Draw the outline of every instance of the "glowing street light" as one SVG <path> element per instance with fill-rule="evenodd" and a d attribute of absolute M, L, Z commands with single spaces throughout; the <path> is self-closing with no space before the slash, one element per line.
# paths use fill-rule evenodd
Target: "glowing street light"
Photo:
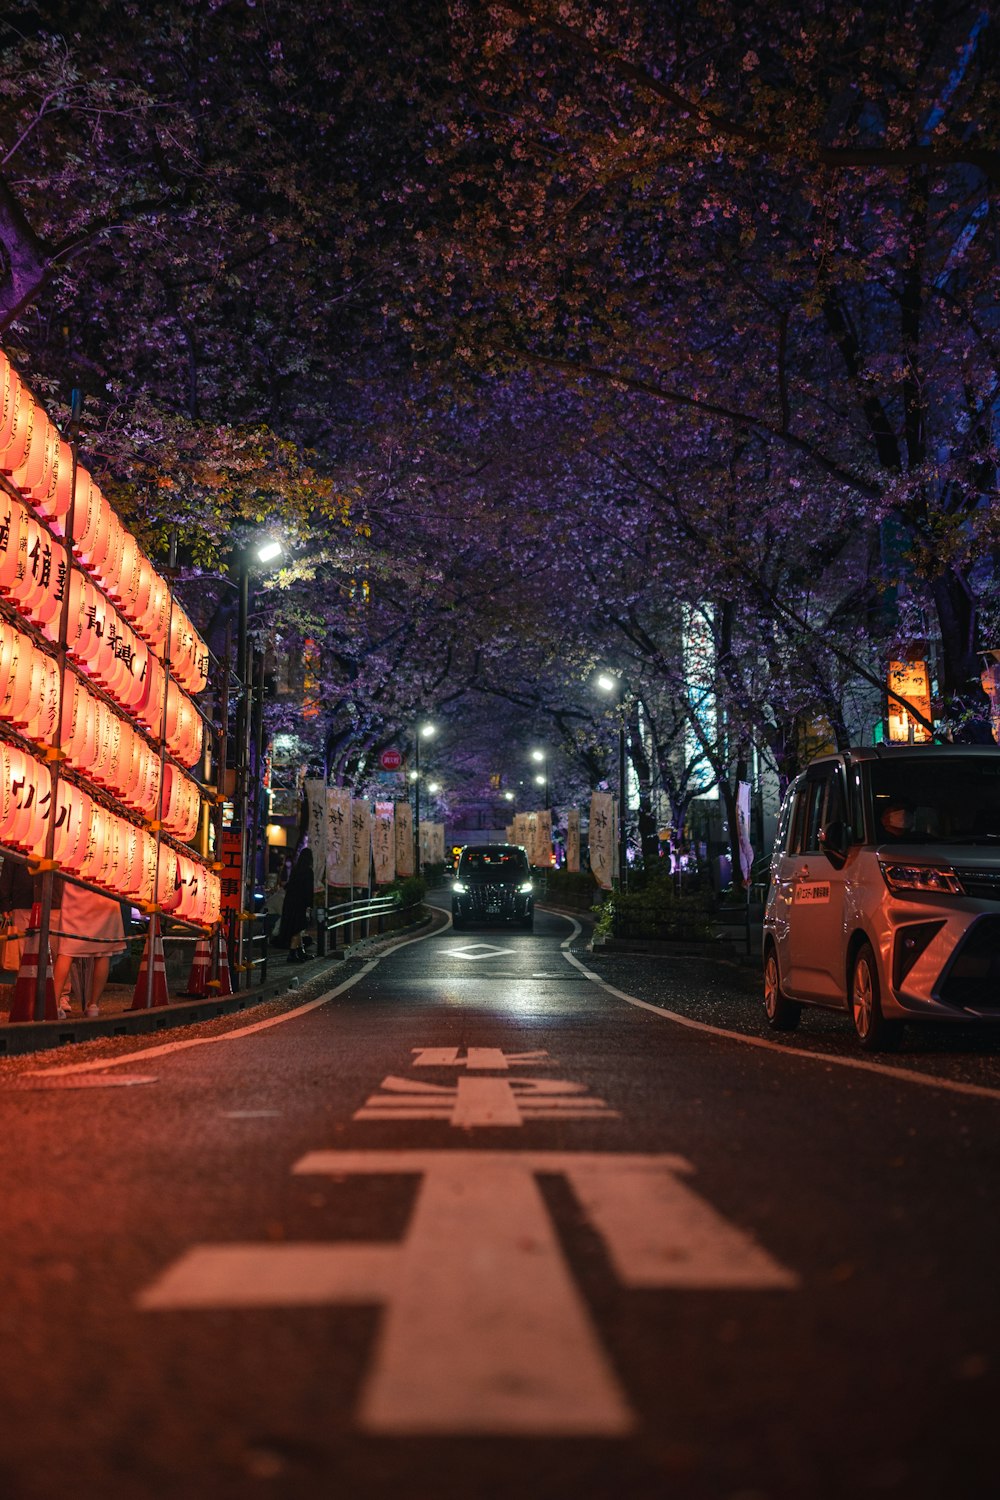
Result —
<path fill-rule="evenodd" d="M 599 691 L 616 695 L 619 718 L 618 753 L 619 787 L 618 791 L 619 809 L 618 845 L 619 863 L 619 884 L 622 891 L 627 890 L 626 833 L 626 747 L 624 686 L 620 678 L 606 671 L 601 671 L 594 680 Z"/>
<path fill-rule="evenodd" d="M 414 767 L 410 774 L 414 790 L 414 866 L 417 877 L 421 872 L 420 833 L 420 744 L 422 739 L 431 739 L 437 734 L 437 727 L 433 722 L 425 721 L 415 726 L 414 739 Z"/>

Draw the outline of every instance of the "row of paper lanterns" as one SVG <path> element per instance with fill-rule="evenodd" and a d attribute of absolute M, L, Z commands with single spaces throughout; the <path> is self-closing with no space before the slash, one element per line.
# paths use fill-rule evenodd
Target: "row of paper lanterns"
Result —
<path fill-rule="evenodd" d="M 160 755 L 133 726 L 90 690 L 86 682 L 67 671 L 60 724 L 59 715 L 59 671 L 57 662 L 30 639 L 7 622 L 0 619 L 0 718 L 14 726 L 26 738 L 45 747 L 57 741 L 69 764 L 119 798 L 127 806 L 150 819 L 157 815 L 160 779 Z M 198 785 L 175 766 L 168 765 L 162 820 L 167 831 L 186 841 L 197 832 L 201 803 Z M 177 711 L 173 720 L 168 713 L 168 744 L 183 741 L 193 728 L 175 716 L 193 709 L 180 692 L 168 697 L 168 706 Z M 201 730 L 201 719 L 195 714 L 195 722 Z"/>
<path fill-rule="evenodd" d="M 125 709 L 142 721 L 153 736 L 161 733 L 166 676 L 162 664 L 143 639 L 125 623 L 100 589 L 79 571 L 73 571 L 69 582 L 70 598 L 67 648 L 72 659 Z M 53 544 L 49 535 L 17 500 L 7 495 L 5 507 L 0 499 L 0 591 L 53 642 L 58 641 L 62 595 L 66 585 L 65 548 Z M 174 756 L 191 766 L 201 757 L 204 730 L 198 712 L 172 676 L 167 691 L 167 745 Z"/>
<path fill-rule="evenodd" d="M 181 853 L 154 837 L 106 808 L 74 784 L 62 780 L 58 785 L 54 814 L 56 821 L 54 857 L 57 867 L 115 895 L 155 904 L 179 918 L 206 927 L 220 920 L 220 878 L 197 859 Z M 36 855 L 43 846 L 52 800 L 51 777 L 47 766 L 13 745 L 0 741 L 0 843 Z"/>
<path fill-rule="evenodd" d="M 85 466 L 77 463 L 72 543 L 75 555 L 148 645 L 168 658 L 172 673 L 185 689 L 196 694 L 206 686 L 208 655 L 205 644 L 189 619 L 130 532 L 125 528 Z M 4 353 L 0 350 L 0 470 L 45 520 L 58 538 L 65 539 L 73 492 L 73 451 L 15 371 Z"/>

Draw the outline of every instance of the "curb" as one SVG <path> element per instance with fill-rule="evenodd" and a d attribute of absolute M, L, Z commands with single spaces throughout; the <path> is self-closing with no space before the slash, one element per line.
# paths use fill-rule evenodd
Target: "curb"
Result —
<path fill-rule="evenodd" d="M 296 968 L 294 972 L 272 977 L 259 986 L 224 998 L 202 998 L 175 1002 L 149 1010 L 125 1011 L 90 1020 L 80 1017 L 64 1021 L 0 1023 L 0 1059 L 102 1039 L 155 1033 L 237 1014 L 284 997 L 340 967 L 345 961 L 373 956 L 378 948 L 391 944 L 396 937 L 417 932 L 431 923 L 434 918 L 429 915 L 416 922 L 377 939 L 363 939 L 349 947 Z"/>

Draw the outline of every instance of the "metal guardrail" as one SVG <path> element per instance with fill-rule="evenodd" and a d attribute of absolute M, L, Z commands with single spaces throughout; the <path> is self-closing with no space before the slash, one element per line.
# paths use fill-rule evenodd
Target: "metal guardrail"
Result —
<path fill-rule="evenodd" d="M 343 946 L 348 946 L 361 937 L 381 936 L 387 929 L 388 919 L 411 909 L 402 906 L 398 894 L 377 896 L 364 896 L 357 900 L 340 903 L 317 912 L 317 941 L 319 957 L 339 946 L 336 935 L 344 933 Z M 360 933 L 355 931 L 359 927 L 365 929 Z"/>

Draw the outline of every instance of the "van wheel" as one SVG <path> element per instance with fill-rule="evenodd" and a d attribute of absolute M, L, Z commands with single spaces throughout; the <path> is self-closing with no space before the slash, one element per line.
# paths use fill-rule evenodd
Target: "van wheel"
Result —
<path fill-rule="evenodd" d="M 864 1050 L 873 1052 L 895 1050 L 901 1040 L 903 1027 L 901 1022 L 886 1020 L 882 1011 L 877 967 L 874 953 L 867 941 L 859 949 L 855 957 L 851 977 L 850 997 L 851 1013 L 858 1041 Z"/>
<path fill-rule="evenodd" d="M 764 1008 L 769 1027 L 776 1031 L 790 1031 L 796 1029 L 801 1016 L 801 1006 L 785 997 L 782 987 L 776 951 L 773 947 L 769 947 L 765 956 L 764 973 Z"/>

